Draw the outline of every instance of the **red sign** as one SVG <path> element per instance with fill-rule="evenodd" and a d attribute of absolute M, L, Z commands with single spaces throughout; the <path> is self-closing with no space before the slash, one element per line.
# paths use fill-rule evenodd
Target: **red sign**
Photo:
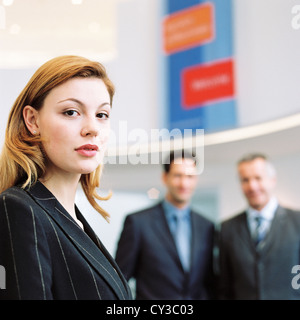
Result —
<path fill-rule="evenodd" d="M 182 83 L 182 104 L 185 109 L 190 109 L 198 107 L 220 100 L 233 98 L 234 94 L 234 82 L 233 61 L 231 60 L 220 61 L 209 64 L 203 64 L 196 66 L 187 68 L 182 71 L 181 79 Z"/>

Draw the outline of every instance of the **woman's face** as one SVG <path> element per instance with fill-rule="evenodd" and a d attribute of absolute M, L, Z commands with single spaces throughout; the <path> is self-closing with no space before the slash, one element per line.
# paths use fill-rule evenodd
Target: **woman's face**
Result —
<path fill-rule="evenodd" d="M 110 114 L 111 110 L 109 93 L 102 79 L 94 78 L 74 78 L 51 90 L 45 99 L 42 108 L 36 113 L 36 130 L 40 135 L 43 140 L 43 148 L 49 160 L 47 164 L 47 175 L 61 172 L 71 174 L 86 174 L 94 171 L 102 161 L 106 147 L 110 129 Z"/>

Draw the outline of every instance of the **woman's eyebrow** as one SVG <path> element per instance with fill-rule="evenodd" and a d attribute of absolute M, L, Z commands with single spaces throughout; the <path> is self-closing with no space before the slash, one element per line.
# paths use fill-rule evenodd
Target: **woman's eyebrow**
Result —
<path fill-rule="evenodd" d="M 77 103 L 81 105 L 83 105 L 85 104 L 80 101 L 80 100 L 73 98 L 67 98 L 65 99 L 64 99 L 60 101 L 58 101 L 58 103 L 62 103 L 68 101 L 72 101 Z"/>
<path fill-rule="evenodd" d="M 58 103 L 62 103 L 68 101 L 72 101 L 84 107 L 85 107 L 85 104 L 81 101 L 75 98 L 66 98 L 66 99 L 59 101 L 58 102 Z M 108 105 L 110 108 L 111 106 L 109 102 L 105 102 L 103 103 L 99 106 L 100 108 L 106 106 L 104 105 Z"/>

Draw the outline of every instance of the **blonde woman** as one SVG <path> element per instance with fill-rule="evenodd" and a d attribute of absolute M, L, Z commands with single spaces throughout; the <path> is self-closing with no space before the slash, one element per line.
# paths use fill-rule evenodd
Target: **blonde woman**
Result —
<path fill-rule="evenodd" d="M 104 200 L 95 192 L 99 184 L 103 156 L 110 128 L 110 117 L 114 88 L 102 64 L 78 56 L 61 56 L 48 61 L 36 71 L 15 102 L 10 112 L 6 130 L 5 141 L 0 160 L 0 265 L 4 267 L 6 275 L 6 288 L 0 291 L 0 299 L 104 299 L 108 300 L 121 299 L 131 299 L 131 293 L 127 283 L 117 265 L 78 209 L 75 204 L 76 189 L 80 183 L 89 202 L 106 220 L 110 217 L 98 204 L 96 200 Z"/>

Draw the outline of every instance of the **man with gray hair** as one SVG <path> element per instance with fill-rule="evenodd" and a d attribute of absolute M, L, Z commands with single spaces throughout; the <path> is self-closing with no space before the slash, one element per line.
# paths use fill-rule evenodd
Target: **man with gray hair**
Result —
<path fill-rule="evenodd" d="M 295 276 L 292 272 L 293 267 L 300 264 L 300 212 L 284 207 L 280 205 L 274 191 L 277 183 L 275 168 L 265 155 L 256 153 L 247 155 L 238 161 L 237 168 L 242 190 L 249 207 L 244 211 L 226 220 L 221 223 L 219 243 L 220 280 L 220 299 L 249 300 L 287 300 L 300 299 L 300 290 L 295 290 L 292 285 L 292 281 Z"/>

